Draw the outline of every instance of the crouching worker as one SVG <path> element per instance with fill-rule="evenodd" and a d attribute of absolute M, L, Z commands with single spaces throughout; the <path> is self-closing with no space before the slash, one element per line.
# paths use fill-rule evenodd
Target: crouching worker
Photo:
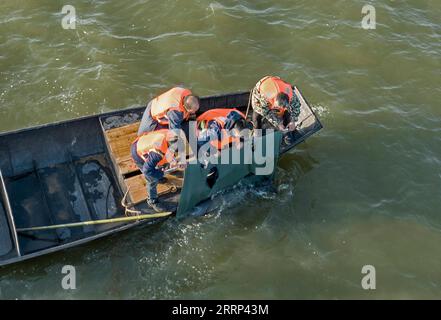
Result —
<path fill-rule="evenodd" d="M 212 109 L 202 114 L 197 118 L 198 138 L 198 147 L 200 147 L 208 142 L 219 151 L 227 147 L 233 143 L 240 143 L 241 135 L 242 130 L 249 128 L 245 119 L 245 115 L 236 109 Z"/>
<path fill-rule="evenodd" d="M 144 112 L 138 132 L 138 136 L 141 136 L 143 133 L 150 132 L 160 129 L 181 129 L 182 124 L 189 119 L 190 115 L 195 114 L 199 109 L 199 97 L 193 95 L 190 90 L 180 87 L 176 87 L 171 89 L 149 102 Z"/>
<path fill-rule="evenodd" d="M 300 111 L 301 103 L 293 90 L 292 85 L 278 77 L 272 76 L 267 76 L 260 80 L 252 90 L 252 100 L 253 114 L 252 118 L 254 129 L 269 129 L 271 128 L 276 130 L 293 132 L 296 128 L 296 124 Z"/>
<path fill-rule="evenodd" d="M 138 168 L 139 168 L 144 175 L 147 181 L 147 203 L 151 208 L 157 212 L 162 212 L 167 211 L 164 205 L 163 205 L 158 201 L 157 186 L 159 181 L 164 178 L 164 170 L 168 167 L 185 167 L 185 165 L 178 164 L 178 157 L 176 145 L 179 136 L 172 131 L 167 129 L 160 129 L 160 130 L 147 133 L 137 138 L 131 146 L 131 155 Z"/>

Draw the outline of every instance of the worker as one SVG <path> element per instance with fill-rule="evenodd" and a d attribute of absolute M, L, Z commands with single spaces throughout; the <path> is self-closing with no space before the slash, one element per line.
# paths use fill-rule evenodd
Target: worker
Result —
<path fill-rule="evenodd" d="M 180 87 L 174 87 L 149 102 L 144 112 L 138 132 L 138 136 L 140 136 L 144 133 L 166 128 L 171 129 L 181 129 L 183 122 L 188 120 L 191 115 L 196 113 L 199 109 L 199 97 L 192 94 L 191 90 Z"/>
<path fill-rule="evenodd" d="M 197 118 L 198 138 L 198 146 L 201 146 L 208 142 L 218 150 L 221 150 L 233 143 L 240 143 L 240 136 L 241 131 L 247 128 L 247 123 L 245 119 L 245 115 L 236 109 L 212 109 L 202 114 Z"/>
<path fill-rule="evenodd" d="M 167 209 L 158 201 L 157 188 L 158 182 L 164 178 L 164 170 L 168 167 L 180 167 L 184 169 L 185 165 L 179 164 L 175 146 L 178 141 L 179 137 L 174 131 L 166 129 L 159 129 L 159 130 L 143 134 L 134 141 L 131 147 L 131 155 L 135 163 L 144 175 L 147 182 L 147 203 L 155 212 L 163 212 Z"/>
<path fill-rule="evenodd" d="M 272 76 L 266 76 L 260 80 L 252 90 L 251 95 L 253 112 L 252 119 L 253 125 L 255 129 L 270 129 L 270 128 L 282 131 L 288 131 L 293 132 L 296 128 L 296 124 L 300 111 L 301 104 L 299 99 L 293 90 L 292 85 L 278 77 Z"/>

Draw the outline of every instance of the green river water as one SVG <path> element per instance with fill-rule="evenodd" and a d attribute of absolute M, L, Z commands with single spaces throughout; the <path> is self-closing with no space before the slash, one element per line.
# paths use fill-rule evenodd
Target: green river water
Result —
<path fill-rule="evenodd" d="M 219 298 L 341 299 L 346 298 L 376 299 L 441 298 L 441 0 L 367 1 L 359 0 L 195 1 L 19 0 L 0 0 L 0 132 L 144 104 L 150 98 L 176 84 L 187 84 L 200 96 L 248 90 L 265 74 L 278 75 L 298 85 L 319 114 L 325 129 L 281 159 L 275 185 L 278 193 L 261 190 L 239 193 L 235 202 L 226 204 L 215 213 L 179 223 L 172 219 L 158 225 L 131 231 L 70 250 L 9 267 L 0 270 L 0 299 L 67 298 L 118 298 L 152 299 L 185 298 L 196 299 Z M 77 290 L 66 291 L 61 288 L 61 267 L 67 263 L 77 268 Z M 75 6 L 77 17 L 76 30 L 66 30 L 61 27 L 61 8 L 68 3 Z M 371 3 L 376 9 L 377 29 L 366 30 L 361 27 L 362 7 Z M 363 265 L 373 265 L 376 269 L 376 290 L 362 290 Z"/>

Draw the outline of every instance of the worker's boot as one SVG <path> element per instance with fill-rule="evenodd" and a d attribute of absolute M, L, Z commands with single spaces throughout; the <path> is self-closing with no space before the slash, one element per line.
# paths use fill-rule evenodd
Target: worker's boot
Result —
<path fill-rule="evenodd" d="M 167 210 L 167 208 L 156 199 L 154 200 L 147 199 L 147 204 L 156 212 L 166 212 Z"/>

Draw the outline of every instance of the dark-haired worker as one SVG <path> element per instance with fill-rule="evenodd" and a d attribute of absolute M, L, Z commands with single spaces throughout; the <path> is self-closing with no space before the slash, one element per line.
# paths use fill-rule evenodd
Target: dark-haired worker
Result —
<path fill-rule="evenodd" d="M 157 187 L 158 183 L 164 176 L 164 170 L 168 167 L 183 166 L 178 163 L 176 149 L 172 145 L 178 142 L 178 136 L 173 131 L 166 129 L 160 129 L 155 131 L 146 133 L 137 138 L 133 143 L 131 147 L 131 155 L 137 166 L 145 176 L 147 183 L 147 203 L 155 212 L 163 212 L 167 210 L 158 200 Z"/>
<path fill-rule="evenodd" d="M 144 133 L 166 128 L 171 129 L 181 129 L 182 124 L 189 119 L 190 115 L 195 114 L 199 109 L 199 97 L 192 94 L 191 90 L 180 87 L 174 87 L 149 102 L 144 112 L 138 132 L 138 137 Z"/>
<path fill-rule="evenodd" d="M 253 110 L 252 121 L 255 129 L 268 129 L 272 128 L 276 130 L 287 131 L 294 131 L 296 128 L 296 122 L 300 113 L 301 102 L 293 90 L 292 85 L 278 77 L 272 76 L 266 76 L 259 81 L 252 90 L 252 106 Z"/>

